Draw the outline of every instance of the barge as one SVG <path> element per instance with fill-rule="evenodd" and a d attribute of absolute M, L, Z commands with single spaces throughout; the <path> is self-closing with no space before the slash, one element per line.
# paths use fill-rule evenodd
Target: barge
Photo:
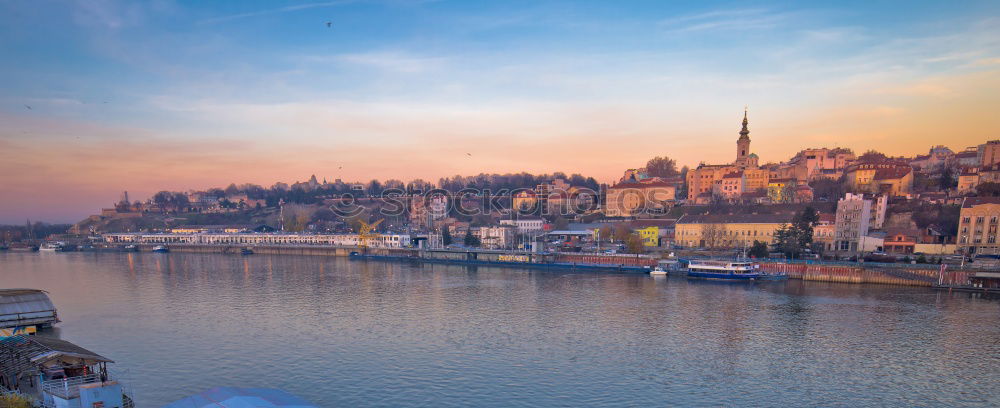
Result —
<path fill-rule="evenodd" d="M 575 271 L 608 272 L 627 273 L 647 274 L 651 271 L 651 267 L 620 264 L 616 265 L 604 264 L 557 262 L 536 262 L 516 260 L 505 261 L 499 260 L 464 259 L 446 258 L 435 258 L 415 256 L 382 255 L 364 254 L 357 252 L 351 252 L 348 258 L 352 260 L 366 260 L 392 262 L 426 263 L 492 267 L 523 268 L 552 270 Z"/>

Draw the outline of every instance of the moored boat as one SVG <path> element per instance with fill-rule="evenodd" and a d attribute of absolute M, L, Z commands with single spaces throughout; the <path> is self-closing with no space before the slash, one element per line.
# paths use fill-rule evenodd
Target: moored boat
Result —
<path fill-rule="evenodd" d="M 39 250 L 39 247 L 32 245 L 19 242 L 15 242 L 8 245 L 8 250 L 16 252 L 34 252 Z"/>
<path fill-rule="evenodd" d="M 668 272 L 658 265 L 657 267 L 650 271 L 650 275 L 655 276 L 664 276 L 668 274 Z"/>
<path fill-rule="evenodd" d="M 768 273 L 760 269 L 760 265 L 754 262 L 744 261 L 693 260 L 689 262 L 687 276 L 694 279 L 703 279 L 737 281 L 751 281 L 774 280 L 786 279 L 788 275 Z"/>
<path fill-rule="evenodd" d="M 254 251 L 250 248 L 241 248 L 240 253 L 242 255 L 250 255 L 254 254 Z"/>
<path fill-rule="evenodd" d="M 152 248 L 152 252 L 162 253 L 166 253 L 169 252 L 169 248 L 167 246 L 161 245 L 157 245 L 159 246 L 155 246 Z"/>
<path fill-rule="evenodd" d="M 65 251 L 65 243 L 57 241 L 51 242 L 43 242 L 39 247 L 39 251 L 48 252 L 61 252 Z"/>
<path fill-rule="evenodd" d="M 109 407 L 134 408 L 135 404 L 128 389 L 108 367 L 114 361 L 70 342 L 52 337 L 16 335 L 0 339 L 0 355 L 2 359 L 0 366 L 0 394 L 15 393 L 33 400 L 35 407 Z"/>

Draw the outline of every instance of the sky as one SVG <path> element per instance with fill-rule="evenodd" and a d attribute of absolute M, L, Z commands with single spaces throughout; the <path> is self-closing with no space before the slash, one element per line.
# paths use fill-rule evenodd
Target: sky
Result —
<path fill-rule="evenodd" d="M 115 202 L 123 190 L 142 200 L 158 191 L 302 181 L 314 174 L 321 180 L 424 179 L 498 172 L 581 173 L 607 183 L 652 157 L 666 155 L 685 165 L 732 162 L 744 107 L 749 107 L 751 149 L 765 162 L 780 162 L 806 147 L 849 147 L 859 153 L 873 148 L 891 155 L 914 155 L 941 143 L 957 151 L 1000 136 L 1000 1 L 846 1 L 813 2 L 503 1 L 340 0 L 320 2 L 264 1 L 0 1 L 0 223 L 23 223 L 25 219 L 72 223 Z"/>

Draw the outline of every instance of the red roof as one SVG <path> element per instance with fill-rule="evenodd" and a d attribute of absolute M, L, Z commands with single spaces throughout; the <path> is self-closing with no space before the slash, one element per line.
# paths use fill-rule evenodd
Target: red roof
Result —
<path fill-rule="evenodd" d="M 655 181 L 651 182 L 620 182 L 608 188 L 613 189 L 620 189 L 633 188 L 637 189 L 659 187 L 677 187 L 676 183 L 672 183 L 661 181 Z"/>
<path fill-rule="evenodd" d="M 970 197 L 965 199 L 963 203 L 963 208 L 971 208 L 972 206 L 984 204 L 1000 204 L 1000 197 Z"/>
<path fill-rule="evenodd" d="M 905 167 L 900 167 L 880 168 L 876 170 L 874 177 L 875 180 L 889 180 L 898 179 L 903 177 L 910 173 L 912 169 L 907 166 Z"/>

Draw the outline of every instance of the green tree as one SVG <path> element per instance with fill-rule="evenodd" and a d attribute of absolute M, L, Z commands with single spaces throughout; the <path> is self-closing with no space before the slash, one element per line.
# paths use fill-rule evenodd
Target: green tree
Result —
<path fill-rule="evenodd" d="M 636 233 L 630 233 L 627 237 L 625 241 L 625 245 L 627 253 L 637 254 L 644 253 L 645 249 L 642 237 Z"/>
<path fill-rule="evenodd" d="M 978 196 L 996 197 L 1000 196 L 1000 183 L 987 182 L 979 184 L 976 188 Z"/>
<path fill-rule="evenodd" d="M 767 243 L 755 240 L 754 241 L 748 252 L 748 256 L 755 258 L 767 258 L 769 255 L 768 247 Z"/>
<path fill-rule="evenodd" d="M 452 236 L 448 227 L 443 227 L 442 230 L 442 239 L 443 245 L 447 246 L 452 244 L 453 240 Z"/>
<path fill-rule="evenodd" d="M 791 258 L 797 257 L 806 249 L 812 247 L 813 229 L 819 218 L 818 213 L 814 208 L 808 206 L 794 216 L 791 224 L 782 225 L 775 233 L 775 245 L 776 249 L 782 252 L 787 256 Z"/>
<path fill-rule="evenodd" d="M 677 175 L 676 161 L 666 156 L 662 157 L 657 156 L 648 161 L 645 168 L 647 175 L 654 177 L 671 177 Z"/>
<path fill-rule="evenodd" d="M 468 247 L 479 247 L 481 244 L 480 239 L 474 235 L 470 229 L 466 234 L 464 238 L 464 245 Z"/>
<path fill-rule="evenodd" d="M 632 231 L 626 224 L 622 223 L 615 224 L 615 226 L 612 238 L 616 241 L 620 241 L 624 242 L 632 232 Z"/>
<path fill-rule="evenodd" d="M 569 222 L 566 218 L 561 216 L 557 216 L 553 221 L 553 229 L 556 230 L 564 230 L 568 229 Z"/>
<path fill-rule="evenodd" d="M 868 150 L 858 158 L 858 161 L 870 163 L 883 161 L 887 159 L 886 155 L 880 152 L 873 150 Z"/>
<path fill-rule="evenodd" d="M 609 225 L 604 225 L 599 228 L 598 233 L 598 239 L 606 241 L 611 241 L 613 238 L 613 228 Z"/>
<path fill-rule="evenodd" d="M 943 191 L 955 188 L 957 187 L 957 180 L 955 176 L 955 173 L 953 168 L 949 166 L 945 166 L 941 172 L 939 181 L 940 183 L 939 187 Z"/>

